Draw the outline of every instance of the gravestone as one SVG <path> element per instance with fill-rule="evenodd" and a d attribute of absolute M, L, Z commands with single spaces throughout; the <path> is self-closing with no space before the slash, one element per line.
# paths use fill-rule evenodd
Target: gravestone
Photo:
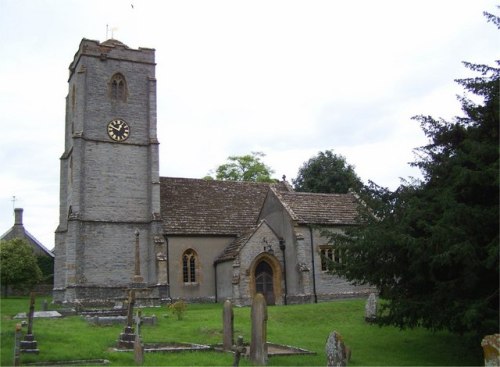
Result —
<path fill-rule="evenodd" d="M 251 310 L 251 333 L 250 356 L 252 363 L 256 365 L 266 365 L 268 360 L 267 339 L 267 307 L 265 299 L 261 293 L 257 293 L 253 300 Z"/>
<path fill-rule="evenodd" d="M 17 323 L 15 329 L 15 336 L 14 355 L 13 366 L 20 366 L 20 344 L 22 333 L 22 328 L 21 324 Z"/>
<path fill-rule="evenodd" d="M 489 335 L 485 336 L 482 340 L 481 345 L 483 349 L 484 361 L 484 366 L 500 366 L 500 334 Z"/>
<path fill-rule="evenodd" d="M 141 312 L 139 310 L 135 319 L 136 323 L 136 329 L 134 341 L 134 360 L 137 366 L 138 365 L 142 365 L 144 362 L 144 348 L 141 342 L 140 337 Z"/>
<path fill-rule="evenodd" d="M 132 349 L 134 348 L 135 336 L 133 324 L 133 312 L 135 300 L 135 290 L 129 290 L 128 304 L 127 315 L 127 324 L 125 327 L 123 332 L 121 333 L 117 344 L 118 348 Z"/>
<path fill-rule="evenodd" d="M 42 304 L 42 311 L 48 311 L 48 303 L 46 299 L 45 298 Z"/>
<path fill-rule="evenodd" d="M 223 350 L 229 350 L 233 347 L 234 341 L 234 315 L 231 300 L 225 300 L 223 307 Z"/>
<path fill-rule="evenodd" d="M 375 293 L 370 293 L 370 294 L 365 305 L 365 321 L 369 322 L 373 322 L 376 320 L 377 316 L 377 297 Z"/>
<path fill-rule="evenodd" d="M 234 352 L 233 367 L 235 367 L 239 366 L 239 362 L 241 357 L 241 355 L 246 353 L 246 348 L 244 345 L 242 336 L 238 336 L 237 343 L 236 345 L 231 348 Z"/>
<path fill-rule="evenodd" d="M 33 333 L 33 324 L 34 314 L 35 300 L 35 296 L 34 292 L 31 292 L 30 297 L 30 306 L 28 316 L 28 329 L 27 333 L 24 338 L 20 344 L 20 349 L 22 353 L 29 353 L 38 354 L 39 350 L 37 347 L 37 342 Z"/>
<path fill-rule="evenodd" d="M 325 350 L 327 358 L 327 366 L 330 367 L 336 366 L 340 367 L 343 366 L 347 366 L 347 354 L 346 347 L 340 334 L 335 331 L 332 331 L 329 336 L 326 343 Z"/>

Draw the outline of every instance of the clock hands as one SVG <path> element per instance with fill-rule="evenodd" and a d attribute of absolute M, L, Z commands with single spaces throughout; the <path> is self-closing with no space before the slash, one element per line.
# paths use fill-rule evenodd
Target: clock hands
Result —
<path fill-rule="evenodd" d="M 120 127 L 118 128 L 112 125 L 110 125 L 111 128 L 117 131 L 121 131 L 123 126 L 124 125 L 120 125 Z"/>

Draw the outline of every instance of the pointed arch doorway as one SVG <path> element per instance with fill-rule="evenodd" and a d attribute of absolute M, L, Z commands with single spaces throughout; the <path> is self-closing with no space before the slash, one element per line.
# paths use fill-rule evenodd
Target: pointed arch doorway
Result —
<path fill-rule="evenodd" d="M 282 304 L 282 271 L 280 263 L 276 257 L 267 253 L 262 253 L 254 259 L 250 268 L 251 281 L 250 284 L 250 293 L 252 298 L 255 294 L 260 293 L 265 297 L 267 305 Z"/>
<path fill-rule="evenodd" d="M 256 293 L 262 293 L 266 301 L 267 305 L 275 305 L 274 287 L 273 270 L 267 261 L 263 260 L 257 264 L 255 271 L 255 285 Z"/>

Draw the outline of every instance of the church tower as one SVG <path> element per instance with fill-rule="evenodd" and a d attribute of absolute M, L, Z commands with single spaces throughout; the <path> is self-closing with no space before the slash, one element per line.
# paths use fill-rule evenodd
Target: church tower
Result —
<path fill-rule="evenodd" d="M 56 231 L 54 302 L 105 303 L 126 298 L 126 289 L 137 284 L 145 290 L 142 296 L 154 302 L 161 299 L 166 287 L 166 279 L 159 279 L 164 272 L 160 254 L 164 254 L 160 213 L 159 145 L 157 138 L 155 50 L 146 48 L 132 49 L 113 38 L 104 42 L 83 39 L 69 68 L 69 89 L 66 101 L 65 143 L 64 152 L 60 159 L 60 208 L 59 225 Z"/>

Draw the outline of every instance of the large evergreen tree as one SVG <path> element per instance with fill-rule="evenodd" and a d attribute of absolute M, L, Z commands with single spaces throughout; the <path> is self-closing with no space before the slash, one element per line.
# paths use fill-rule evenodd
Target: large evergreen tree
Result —
<path fill-rule="evenodd" d="M 422 326 L 433 329 L 446 329 L 456 332 L 474 332 L 480 335 L 498 332 L 499 316 L 499 100 L 500 61 L 495 67 L 464 63 L 467 68 L 479 73 L 479 77 L 457 80 L 478 102 L 466 97 L 459 97 L 465 117 L 457 117 L 451 122 L 426 116 L 415 116 L 429 140 L 428 144 L 417 149 L 418 157 L 414 165 L 420 168 L 423 174 L 423 180 L 403 183 L 395 192 L 373 185 L 366 189 L 368 205 L 362 209 L 360 226 L 348 230 L 345 236 L 330 235 L 332 243 L 345 253 L 343 265 L 331 265 L 337 272 L 358 283 L 368 283 L 377 286 L 386 301 L 378 319 L 379 323 L 407 327 Z"/>

